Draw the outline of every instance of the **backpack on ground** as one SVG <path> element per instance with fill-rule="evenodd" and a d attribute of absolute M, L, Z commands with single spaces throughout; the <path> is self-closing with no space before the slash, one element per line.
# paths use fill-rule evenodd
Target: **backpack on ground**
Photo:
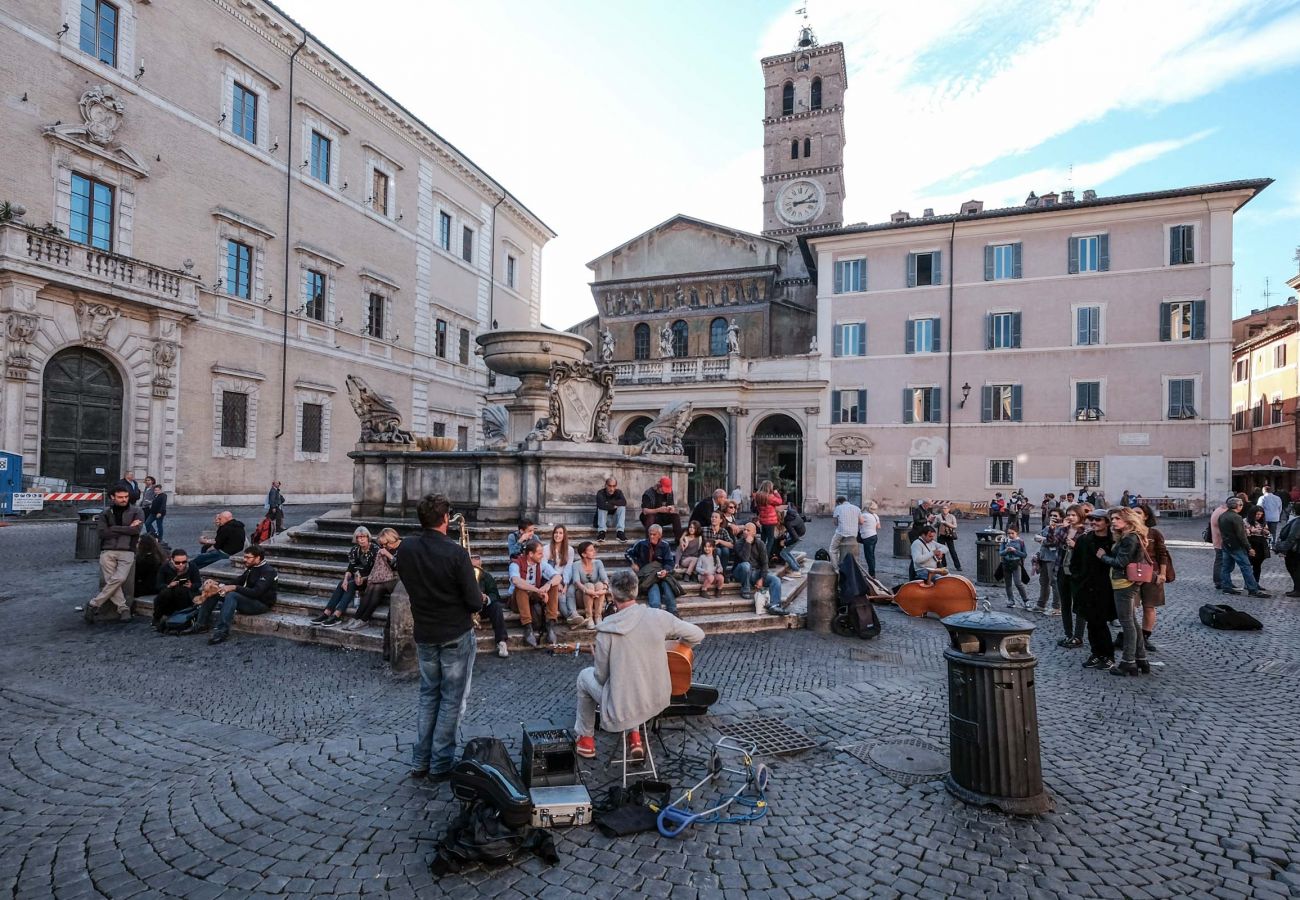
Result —
<path fill-rule="evenodd" d="M 1210 627 L 1222 630 L 1243 630 L 1247 631 L 1262 630 L 1263 626 L 1261 622 L 1248 613 L 1224 604 L 1207 604 L 1200 607 L 1199 614 L 1202 623 Z"/>
<path fill-rule="evenodd" d="M 826 548 L 819 548 L 814 555 L 814 560 L 830 561 L 831 559 L 829 552 Z"/>
<path fill-rule="evenodd" d="M 175 635 L 189 628 L 194 622 L 199 610 L 198 606 L 192 606 L 186 609 L 171 614 L 160 622 L 159 630 L 162 635 Z"/>

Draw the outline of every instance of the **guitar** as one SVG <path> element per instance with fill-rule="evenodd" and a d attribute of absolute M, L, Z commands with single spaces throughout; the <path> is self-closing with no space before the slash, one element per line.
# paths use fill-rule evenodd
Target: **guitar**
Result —
<path fill-rule="evenodd" d="M 671 696 L 676 697 L 684 695 L 690 690 L 692 682 L 693 666 L 693 650 L 691 646 L 685 643 L 679 642 L 676 647 L 667 650 L 667 661 L 671 683 Z"/>

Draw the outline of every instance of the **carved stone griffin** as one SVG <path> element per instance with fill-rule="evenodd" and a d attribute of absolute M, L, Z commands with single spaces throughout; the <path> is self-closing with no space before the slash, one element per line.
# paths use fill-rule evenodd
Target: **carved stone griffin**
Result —
<path fill-rule="evenodd" d="M 481 417 L 485 448 L 494 450 L 505 449 L 508 443 L 507 429 L 508 425 L 508 413 L 504 406 L 498 405 L 486 405 L 482 411 Z"/>
<path fill-rule="evenodd" d="M 560 361 L 552 363 L 547 388 L 549 395 L 548 415 L 540 420 L 526 439 L 530 441 L 564 440 L 580 443 L 617 443 L 609 430 L 609 418 L 613 400 L 614 368 L 583 360 L 575 362 Z"/>
<path fill-rule="evenodd" d="M 401 428 L 401 415 L 393 404 L 373 391 L 362 377 L 349 374 L 345 379 L 351 404 L 361 422 L 360 443 L 414 444 L 412 433 Z"/>
<path fill-rule="evenodd" d="M 656 419 L 644 428 L 645 438 L 641 445 L 641 453 L 679 455 L 684 454 L 683 435 L 687 429 L 693 408 L 691 401 L 682 400 L 672 403 L 664 407 Z"/>

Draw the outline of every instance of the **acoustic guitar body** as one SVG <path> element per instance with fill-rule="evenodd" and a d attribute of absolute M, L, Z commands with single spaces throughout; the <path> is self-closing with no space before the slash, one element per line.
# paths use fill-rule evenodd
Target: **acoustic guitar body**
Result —
<path fill-rule="evenodd" d="M 671 691 L 673 697 L 684 695 L 690 690 L 693 671 L 693 649 L 689 644 L 679 643 L 676 647 L 667 650 L 667 659 L 671 683 Z"/>
<path fill-rule="evenodd" d="M 921 581 L 908 582 L 894 596 L 894 603 L 909 616 L 924 617 L 930 612 L 941 618 L 959 612 L 976 610 L 977 600 L 976 592 L 972 583 L 962 575 L 947 575 L 928 585 Z"/>

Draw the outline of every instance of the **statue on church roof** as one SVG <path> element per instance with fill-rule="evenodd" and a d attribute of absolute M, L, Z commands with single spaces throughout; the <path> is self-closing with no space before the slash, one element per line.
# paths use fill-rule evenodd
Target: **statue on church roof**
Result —
<path fill-rule="evenodd" d="M 615 351 L 615 339 L 613 333 L 606 327 L 601 329 L 601 350 L 600 350 L 602 361 L 608 363 L 613 360 Z"/>
<path fill-rule="evenodd" d="M 666 321 L 660 330 L 659 341 L 659 349 L 661 358 L 671 358 L 674 356 L 673 349 L 673 339 L 671 327 Z"/>
<path fill-rule="evenodd" d="M 727 351 L 729 355 L 739 354 L 740 350 L 740 330 L 734 317 L 730 321 L 727 331 Z"/>

